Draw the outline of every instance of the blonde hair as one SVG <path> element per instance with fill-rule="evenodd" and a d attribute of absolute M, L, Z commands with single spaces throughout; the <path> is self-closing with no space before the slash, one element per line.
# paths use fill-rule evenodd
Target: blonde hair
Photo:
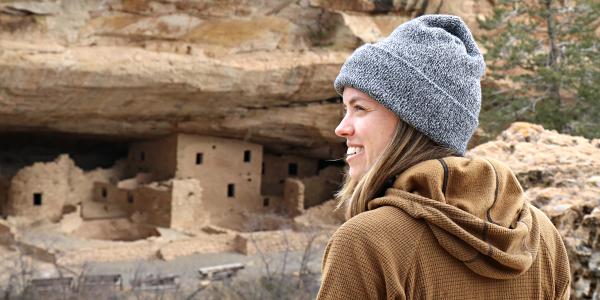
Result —
<path fill-rule="evenodd" d="M 393 179 L 405 170 L 422 161 L 456 155 L 453 150 L 438 145 L 429 138 L 409 125 L 400 120 L 393 137 L 380 156 L 364 175 L 357 180 L 350 177 L 346 171 L 344 183 L 336 195 L 338 202 L 338 209 L 345 206 L 347 219 L 367 210 L 369 201 L 377 197 L 387 186 L 389 180 Z"/>

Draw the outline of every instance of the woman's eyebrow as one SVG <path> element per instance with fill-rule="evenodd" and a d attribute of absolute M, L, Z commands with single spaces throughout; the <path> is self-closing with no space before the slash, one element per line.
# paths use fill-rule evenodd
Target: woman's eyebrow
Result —
<path fill-rule="evenodd" d="M 359 101 L 364 101 L 364 99 L 362 97 L 358 96 L 353 96 L 355 97 L 351 97 L 350 100 L 349 100 L 347 105 L 352 105 Z"/>

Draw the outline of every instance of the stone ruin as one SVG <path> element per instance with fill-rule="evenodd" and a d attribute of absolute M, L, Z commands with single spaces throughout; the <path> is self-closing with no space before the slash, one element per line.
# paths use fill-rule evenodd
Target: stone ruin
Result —
<path fill-rule="evenodd" d="M 6 216 L 19 216 L 37 220 L 59 221 L 65 213 L 75 212 L 77 206 L 81 205 L 80 213 L 83 220 L 93 220 L 129 218 L 135 223 L 192 232 L 198 231 L 211 224 L 227 228 L 244 231 L 247 221 L 257 214 L 276 213 L 291 217 L 301 214 L 305 208 L 317 205 L 331 198 L 339 183 L 341 173 L 338 168 L 329 167 L 319 171 L 319 160 L 287 155 L 263 155 L 262 145 L 228 139 L 182 134 L 176 134 L 161 139 L 132 143 L 127 159 L 119 162 L 111 169 L 82 172 L 67 155 L 60 155 L 54 162 L 38 163 L 22 169 L 9 181 L 4 181 L 2 210 Z"/>
<path fill-rule="evenodd" d="M 5 218 L 0 245 L 9 254 L 17 249 L 19 253 L 29 255 L 37 261 L 52 262 L 59 265 L 80 265 L 90 261 L 99 262 L 126 260 L 153 259 L 172 260 L 178 257 L 201 253 L 235 252 L 251 255 L 258 249 L 270 251 L 302 249 L 309 237 L 303 231 L 313 228 L 295 220 L 330 198 L 339 184 L 341 173 L 338 167 L 331 166 L 323 168 L 318 160 L 290 155 L 263 154 L 263 146 L 237 140 L 185 134 L 179 134 L 157 139 L 131 143 L 126 159 L 118 160 L 113 167 L 82 171 L 66 153 L 50 162 L 39 162 L 17 170 L 14 175 L 0 179 L 0 208 Z M 320 225 L 329 233 L 341 221 L 341 217 Z"/>

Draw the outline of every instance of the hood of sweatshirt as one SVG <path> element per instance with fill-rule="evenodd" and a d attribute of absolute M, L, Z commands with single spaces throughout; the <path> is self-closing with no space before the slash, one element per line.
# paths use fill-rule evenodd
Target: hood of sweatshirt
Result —
<path fill-rule="evenodd" d="M 449 254 L 461 261 L 472 271 L 485 277 L 499 279 L 510 279 L 527 271 L 535 259 L 540 241 L 540 230 L 536 216 L 523 196 L 523 191 L 513 172 L 505 164 L 489 159 L 477 158 L 450 157 L 442 159 L 425 161 L 409 168 L 396 179 L 392 187 L 387 190 L 384 197 L 372 200 L 369 204 L 369 210 L 382 206 L 396 206 L 415 218 L 425 220 L 438 242 Z"/>

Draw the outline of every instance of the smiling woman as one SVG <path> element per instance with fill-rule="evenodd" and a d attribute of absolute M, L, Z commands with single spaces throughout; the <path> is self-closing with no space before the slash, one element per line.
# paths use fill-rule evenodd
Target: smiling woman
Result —
<path fill-rule="evenodd" d="M 477 126 L 481 100 L 480 77 L 484 74 L 485 64 L 469 30 L 459 17 L 444 15 L 426 15 L 402 24 L 387 38 L 375 44 L 368 44 L 359 48 L 347 59 L 334 83 L 335 89 L 343 98 L 346 113 L 334 132 L 345 139 L 348 149 L 346 159 L 348 166 L 345 183 L 337 195 L 348 219 L 332 236 L 326 248 L 323 264 L 322 284 L 317 299 L 569 299 L 569 265 L 565 248 L 557 231 L 547 217 L 525 200 L 522 189 L 511 170 L 503 163 L 491 159 L 463 157 L 469 139 Z"/>
<path fill-rule="evenodd" d="M 392 184 L 390 180 L 411 166 L 421 161 L 455 155 L 453 150 L 437 145 L 429 138 L 404 122 L 394 113 L 361 91 L 351 87 L 346 87 L 343 92 L 343 101 L 345 109 L 345 116 L 335 130 L 336 135 L 346 138 L 348 149 L 346 159 L 348 166 L 348 171 L 344 185 L 338 193 L 338 198 L 342 200 L 340 206 L 346 206 L 346 217 L 349 218 L 367 210 L 368 201 L 381 193 Z"/>
<path fill-rule="evenodd" d="M 336 135 L 346 138 L 348 147 L 347 158 L 350 176 L 354 178 L 361 177 L 380 155 L 391 139 L 399 120 L 398 116 L 370 97 L 356 89 L 349 87 L 344 90 L 343 95 L 343 101 L 345 108 L 345 116 L 335 130 Z"/>

